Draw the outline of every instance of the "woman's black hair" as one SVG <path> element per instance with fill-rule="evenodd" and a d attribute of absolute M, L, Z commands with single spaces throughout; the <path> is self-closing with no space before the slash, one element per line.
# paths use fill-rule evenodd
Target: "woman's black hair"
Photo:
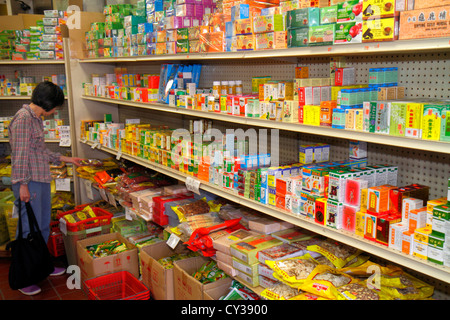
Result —
<path fill-rule="evenodd" d="M 60 87 L 53 83 L 49 81 L 46 81 L 39 83 L 33 91 L 31 99 L 32 103 L 42 108 L 48 112 L 57 107 L 63 105 L 64 101 L 64 92 Z"/>

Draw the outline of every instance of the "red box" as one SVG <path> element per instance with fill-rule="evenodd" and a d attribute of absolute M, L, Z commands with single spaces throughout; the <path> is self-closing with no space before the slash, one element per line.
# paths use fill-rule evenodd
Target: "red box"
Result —
<path fill-rule="evenodd" d="M 277 178 L 276 181 L 276 194 L 277 196 L 281 196 L 285 197 L 287 193 L 287 182 L 285 179 L 281 178 Z"/>
<path fill-rule="evenodd" d="M 416 184 L 412 184 L 410 185 L 390 190 L 389 197 L 389 204 L 390 204 L 389 208 L 392 213 L 402 213 L 402 203 L 404 198 L 410 197 L 420 199 L 424 201 L 424 205 L 428 201 L 429 197 L 429 187 L 424 185 Z"/>
<path fill-rule="evenodd" d="M 320 198 L 322 199 L 317 199 L 315 202 L 315 206 L 314 219 L 316 223 L 323 225 L 325 225 L 326 221 L 326 211 L 327 199 L 325 198 Z"/>
<path fill-rule="evenodd" d="M 390 226 L 391 224 L 401 222 L 402 218 L 401 219 L 401 215 L 393 214 L 389 214 L 381 217 L 377 217 L 376 230 L 376 235 L 375 242 L 379 243 L 383 245 L 388 246 L 389 244 L 389 236 Z"/>
<path fill-rule="evenodd" d="M 344 204 L 343 208 L 342 221 L 342 228 L 347 231 L 354 233 L 355 232 L 356 220 L 356 212 L 359 211 L 359 207 Z"/>
<path fill-rule="evenodd" d="M 364 238 L 369 239 L 367 240 L 376 241 L 377 225 L 379 218 L 384 218 L 388 216 L 388 212 L 383 212 L 379 213 L 371 211 L 367 211 L 365 215 L 365 217 Z"/>
<path fill-rule="evenodd" d="M 285 203 L 286 201 L 285 196 L 282 196 L 276 195 L 276 207 L 278 208 L 285 209 Z"/>
<path fill-rule="evenodd" d="M 193 198 L 193 194 L 179 194 L 177 195 L 172 195 L 156 197 L 153 198 L 153 221 L 159 225 L 164 226 L 168 224 L 168 217 L 165 213 L 165 209 L 164 204 L 168 202 L 171 202 L 179 200 Z"/>

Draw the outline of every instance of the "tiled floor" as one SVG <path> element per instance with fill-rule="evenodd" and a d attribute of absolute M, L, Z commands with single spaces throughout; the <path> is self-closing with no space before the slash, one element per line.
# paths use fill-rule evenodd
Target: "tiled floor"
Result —
<path fill-rule="evenodd" d="M 13 290 L 9 287 L 8 278 L 10 258 L 6 257 L 0 257 L 0 300 L 88 300 L 81 289 L 69 289 L 66 284 L 66 281 L 69 275 L 67 274 L 48 278 L 42 282 L 38 284 L 41 288 L 41 293 L 33 296 L 27 296 L 21 293 L 17 290 Z M 58 266 L 62 266 L 61 262 L 56 261 Z"/>

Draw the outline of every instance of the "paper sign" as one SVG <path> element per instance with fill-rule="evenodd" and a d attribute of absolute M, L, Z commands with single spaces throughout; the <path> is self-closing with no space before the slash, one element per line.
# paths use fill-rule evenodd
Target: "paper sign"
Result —
<path fill-rule="evenodd" d="M 60 179 L 56 178 L 58 179 L 55 179 L 55 185 L 56 191 L 65 191 L 69 192 L 71 191 L 70 184 L 70 178 L 66 178 Z"/>
<path fill-rule="evenodd" d="M 180 238 L 176 235 L 173 233 L 172 233 L 166 243 L 170 248 L 175 249 L 175 248 L 180 240 Z"/>
<path fill-rule="evenodd" d="M 88 198 L 88 199 L 93 200 L 94 200 L 94 198 L 92 188 L 92 184 L 90 180 L 88 180 L 84 179 L 84 182 L 86 194 Z"/>
<path fill-rule="evenodd" d="M 199 190 L 200 184 L 201 184 L 199 180 L 194 179 L 191 177 L 187 177 L 185 182 L 187 189 L 188 190 L 195 193 L 200 195 L 200 191 Z"/>

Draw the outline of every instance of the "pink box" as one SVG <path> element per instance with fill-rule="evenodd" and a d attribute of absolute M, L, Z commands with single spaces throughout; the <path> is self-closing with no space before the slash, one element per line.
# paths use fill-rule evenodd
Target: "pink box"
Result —
<path fill-rule="evenodd" d="M 342 224 L 342 228 L 347 231 L 354 233 L 355 232 L 355 228 L 356 212 L 359 211 L 359 207 L 344 204 L 343 211 L 342 220 L 343 218 Z"/>
<path fill-rule="evenodd" d="M 194 5 L 194 16 L 197 17 L 202 17 L 204 13 L 204 6 L 202 5 L 196 5 L 198 4 Z"/>
<path fill-rule="evenodd" d="M 360 206 L 362 189 L 364 189 L 368 188 L 368 181 L 360 178 L 350 178 L 352 179 L 347 179 L 345 192 L 344 199 L 344 204 L 354 206 Z"/>

